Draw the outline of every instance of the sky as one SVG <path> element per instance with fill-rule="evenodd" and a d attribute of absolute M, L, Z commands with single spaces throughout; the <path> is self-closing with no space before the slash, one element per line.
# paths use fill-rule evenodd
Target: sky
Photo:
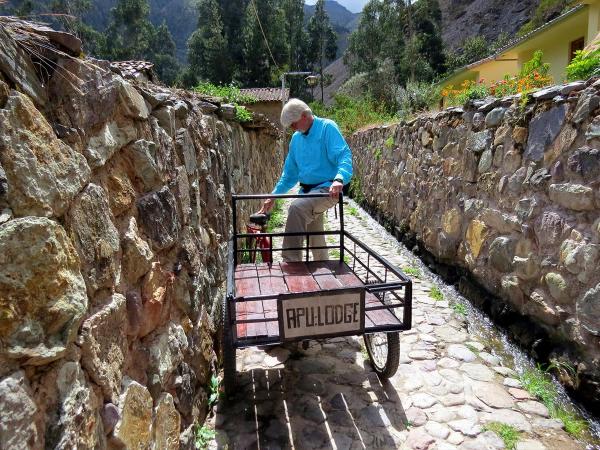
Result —
<path fill-rule="evenodd" d="M 352 12 L 355 13 L 361 12 L 365 4 L 368 3 L 368 0 L 336 0 L 339 4 L 345 7 Z M 305 0 L 305 3 L 311 5 L 316 3 L 316 0 Z"/>

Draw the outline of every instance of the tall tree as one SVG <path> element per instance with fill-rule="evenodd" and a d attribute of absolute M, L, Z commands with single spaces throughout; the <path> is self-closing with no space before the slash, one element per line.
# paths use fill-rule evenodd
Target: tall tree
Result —
<path fill-rule="evenodd" d="M 118 0 L 117 4 L 111 11 L 111 20 L 105 34 L 107 35 L 106 56 L 110 59 L 117 60 L 140 59 L 146 59 L 151 53 L 151 46 L 154 36 L 154 28 L 149 19 L 149 7 L 148 0 Z"/>
<path fill-rule="evenodd" d="M 277 77 L 280 70 L 280 65 L 284 64 L 288 58 L 288 49 L 285 38 L 285 20 L 284 13 L 277 0 L 252 0 L 248 3 L 244 20 L 243 34 L 244 48 L 244 62 L 241 77 L 243 84 L 250 86 L 266 86 L 277 83 Z"/>
<path fill-rule="evenodd" d="M 336 37 L 324 7 L 324 0 L 317 0 L 314 14 L 309 21 L 307 28 L 309 43 L 308 57 L 313 67 L 315 67 L 320 76 L 321 100 L 323 103 L 325 82 L 324 77 L 324 68 L 327 62 L 333 60 L 335 57 L 337 49 Z"/>
<path fill-rule="evenodd" d="M 223 33 L 226 39 L 229 57 L 232 65 L 232 77 L 239 79 L 240 73 L 244 65 L 244 40 L 242 40 L 244 19 L 246 10 L 249 0 L 218 0 L 219 4 L 223 29 Z"/>
<path fill-rule="evenodd" d="M 154 64 L 154 69 L 160 80 L 168 85 L 172 85 L 176 79 L 180 69 L 179 64 L 176 58 L 176 45 L 165 21 L 157 27 L 155 31 L 151 48 L 152 53 L 149 57 Z"/>
<path fill-rule="evenodd" d="M 305 69 L 306 49 L 306 34 L 304 28 L 304 0 L 283 0 L 283 8 L 285 19 L 285 36 L 287 37 L 288 55 L 287 64 L 290 70 L 295 71 Z"/>
<path fill-rule="evenodd" d="M 197 30 L 193 32 L 188 41 L 188 60 L 190 64 L 190 70 L 192 78 L 199 77 L 205 80 L 215 83 L 231 82 L 231 67 L 228 52 L 227 39 L 224 33 L 219 4 L 216 0 L 201 0 L 198 5 L 199 11 L 199 18 Z"/>

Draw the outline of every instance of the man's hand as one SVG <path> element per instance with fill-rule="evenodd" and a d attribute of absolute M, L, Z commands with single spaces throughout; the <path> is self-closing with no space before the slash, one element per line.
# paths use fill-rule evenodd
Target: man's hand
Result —
<path fill-rule="evenodd" d="M 334 181 L 331 185 L 329 189 L 329 194 L 331 198 L 338 198 L 343 189 L 343 183 L 342 183 L 338 181 Z"/>
<path fill-rule="evenodd" d="M 274 199 L 272 198 L 270 198 L 265 200 L 262 207 L 261 208 L 258 212 L 260 214 L 265 214 L 269 212 L 270 212 L 274 205 Z"/>

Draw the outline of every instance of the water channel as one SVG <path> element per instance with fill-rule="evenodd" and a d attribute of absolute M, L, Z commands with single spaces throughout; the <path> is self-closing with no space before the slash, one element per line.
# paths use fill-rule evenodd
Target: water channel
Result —
<path fill-rule="evenodd" d="M 507 332 L 495 324 L 489 316 L 476 307 L 453 286 L 444 281 L 441 277 L 430 270 L 425 263 L 410 251 L 352 199 L 348 199 L 347 204 L 350 209 L 354 208 L 359 214 L 360 220 L 364 221 L 397 251 L 413 267 L 418 268 L 423 279 L 428 279 L 433 283 L 438 286 L 450 304 L 459 304 L 464 306 L 465 320 L 469 333 L 475 336 L 489 347 L 493 355 L 501 359 L 504 366 L 514 369 L 519 375 L 536 368 L 536 362 L 509 336 Z M 600 450 L 600 419 L 593 416 L 569 396 L 565 389 L 553 376 L 552 381 L 558 394 L 558 404 L 563 407 L 570 407 L 588 423 L 590 432 L 581 438 L 587 445 L 587 449 Z"/>

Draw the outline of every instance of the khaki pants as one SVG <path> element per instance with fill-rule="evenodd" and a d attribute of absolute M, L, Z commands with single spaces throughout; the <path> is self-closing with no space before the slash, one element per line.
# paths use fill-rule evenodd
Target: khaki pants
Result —
<path fill-rule="evenodd" d="M 323 213 L 337 203 L 339 199 L 333 199 L 329 197 L 324 197 L 320 198 L 297 198 L 291 204 L 288 211 L 288 216 L 286 224 L 285 232 L 315 232 L 324 231 Z M 285 236 L 283 242 L 283 249 L 302 247 L 304 236 Z M 283 260 L 287 262 L 302 261 L 303 250 L 283 250 L 282 255 Z M 311 250 L 315 261 L 329 259 L 328 249 L 315 249 Z M 326 245 L 325 236 L 310 236 L 310 247 L 322 247 Z M 328 189 L 324 188 L 313 192 L 328 192 Z"/>

